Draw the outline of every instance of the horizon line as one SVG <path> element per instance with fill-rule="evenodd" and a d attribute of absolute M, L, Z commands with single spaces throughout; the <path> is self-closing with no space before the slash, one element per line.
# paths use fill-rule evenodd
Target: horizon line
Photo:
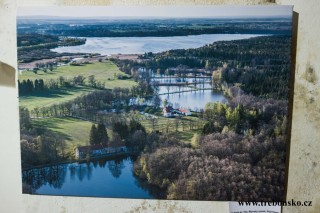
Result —
<path fill-rule="evenodd" d="M 34 15 L 26 16 L 22 15 L 24 16 L 17 16 L 16 18 L 20 20 L 29 20 L 33 19 L 44 20 L 98 20 L 96 19 L 105 20 L 138 20 L 145 19 L 143 20 L 162 19 L 215 19 L 219 20 L 226 19 L 276 19 L 292 19 L 292 16 L 288 15 L 273 15 L 265 16 L 267 15 L 255 16 L 241 16 L 237 15 L 233 16 L 209 16 L 189 17 L 185 17 L 163 16 L 85 16 L 81 17 L 69 16 L 56 16 Z"/>
<path fill-rule="evenodd" d="M 174 18 L 203 18 L 236 17 L 272 17 L 285 16 L 289 17 L 292 16 L 292 6 L 285 6 L 273 5 L 265 6 L 267 5 L 259 6 L 241 6 L 227 5 L 223 6 L 218 6 L 68 6 L 70 7 L 62 6 L 40 7 L 19 7 L 17 11 L 17 17 L 49 16 L 68 18 L 90 18 L 97 17 L 101 18 L 106 17 L 106 18 L 115 17 L 139 17 L 148 18 L 152 17 L 163 18 L 167 17 Z"/>

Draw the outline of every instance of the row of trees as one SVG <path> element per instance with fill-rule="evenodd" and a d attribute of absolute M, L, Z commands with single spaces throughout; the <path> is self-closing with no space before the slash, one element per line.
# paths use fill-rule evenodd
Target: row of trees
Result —
<path fill-rule="evenodd" d="M 31 94 L 33 92 L 44 91 L 46 87 L 44 82 L 43 79 L 37 79 L 34 81 L 27 79 L 28 80 L 23 80 L 21 83 L 18 79 L 18 83 L 19 93 L 20 95 L 27 94 Z"/>
<path fill-rule="evenodd" d="M 102 90 L 94 91 L 91 93 L 79 96 L 72 100 L 57 104 L 52 105 L 47 107 L 37 107 L 32 110 L 31 113 L 34 117 L 55 117 L 75 115 L 87 117 L 82 114 L 82 112 L 109 108 L 109 109 L 119 104 L 128 104 L 130 98 L 132 98 L 133 93 L 129 89 L 125 88 L 114 88 L 112 91 L 108 90 Z"/>
<path fill-rule="evenodd" d="M 50 61 L 48 62 L 42 63 L 40 62 L 35 64 L 35 68 L 33 70 L 34 73 L 37 74 L 37 72 L 40 68 L 41 69 L 45 72 L 47 72 L 47 70 L 52 71 L 57 68 L 57 64 L 58 65 L 56 61 Z"/>

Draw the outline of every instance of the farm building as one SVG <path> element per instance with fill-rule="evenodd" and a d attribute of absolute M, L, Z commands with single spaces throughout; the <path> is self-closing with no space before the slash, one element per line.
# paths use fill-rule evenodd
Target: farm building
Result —
<path fill-rule="evenodd" d="M 180 108 L 178 109 L 181 113 L 182 114 L 187 116 L 191 116 L 192 114 L 190 110 L 184 108 Z"/>
<path fill-rule="evenodd" d="M 91 157 L 98 157 L 107 156 L 111 154 L 122 153 L 127 152 L 128 150 L 126 146 L 109 146 L 102 144 L 95 144 L 97 145 L 92 145 L 77 147 L 75 151 L 75 155 L 77 159 L 85 159 L 88 154 Z"/>
<path fill-rule="evenodd" d="M 167 106 L 163 108 L 163 116 L 166 117 L 173 117 L 173 108 L 171 106 Z"/>

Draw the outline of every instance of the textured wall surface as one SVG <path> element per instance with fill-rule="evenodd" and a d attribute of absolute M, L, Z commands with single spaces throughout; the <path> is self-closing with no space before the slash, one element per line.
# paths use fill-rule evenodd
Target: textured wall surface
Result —
<path fill-rule="evenodd" d="M 89 212 L 93 213 L 98 212 L 228 212 L 228 202 L 167 201 L 147 200 L 135 200 L 91 198 L 40 196 L 21 195 L 21 188 L 18 109 L 17 90 L 15 86 L 16 48 L 15 20 L 16 6 L 73 5 L 160 5 L 173 4 L 177 5 L 236 4 L 246 5 L 259 4 L 275 4 L 294 5 L 294 10 L 298 16 L 298 32 L 297 36 L 293 107 L 291 143 L 287 200 L 308 200 L 313 201 L 313 207 L 284 207 L 282 211 L 286 213 L 311 212 L 319 212 L 320 206 L 320 130 L 320 53 L 320 42 L 318 38 L 320 33 L 319 16 L 320 6 L 317 0 L 304 1 L 300 0 L 130 0 L 28 0 L 0 0 L 0 138 L 0 166 L 1 170 L 0 181 L 0 212 L 30 212 L 35 213 L 39 212 L 84 213 Z"/>

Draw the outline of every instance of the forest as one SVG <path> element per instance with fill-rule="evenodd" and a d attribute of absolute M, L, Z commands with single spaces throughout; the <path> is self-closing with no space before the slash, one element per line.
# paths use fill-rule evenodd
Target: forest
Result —
<path fill-rule="evenodd" d="M 229 105 L 218 103 L 208 104 L 203 115 L 207 121 L 202 130 L 202 135 L 197 138 L 190 147 L 176 139 L 174 135 L 162 135 L 153 140 L 149 140 L 144 152 L 139 158 L 135 165 L 135 174 L 149 182 L 166 190 L 168 199 L 216 200 L 272 201 L 281 200 L 284 192 L 287 125 L 287 101 L 260 98 L 248 95 L 236 87 L 228 88 L 232 94 Z"/>
<path fill-rule="evenodd" d="M 60 54 L 52 51 L 49 49 L 55 48 L 59 46 L 71 46 L 80 45 L 85 43 L 86 39 L 65 37 L 61 36 L 47 35 L 32 32 L 25 34 L 18 34 L 17 37 L 18 54 L 18 58 L 20 62 L 30 62 L 35 60 L 52 58 L 65 56 L 70 55 L 76 55 L 69 53 Z"/>

